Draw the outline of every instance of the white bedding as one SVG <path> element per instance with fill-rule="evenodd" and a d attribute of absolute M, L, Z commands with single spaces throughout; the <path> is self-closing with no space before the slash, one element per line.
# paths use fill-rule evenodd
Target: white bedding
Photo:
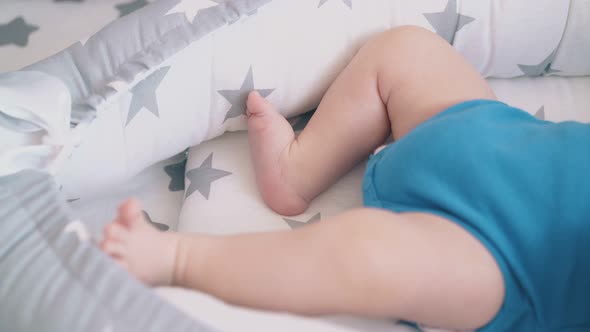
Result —
<path fill-rule="evenodd" d="M 284 229 L 313 219 L 319 211 L 325 216 L 337 213 L 343 209 L 361 205 L 360 186 L 365 165 L 359 166 L 314 202 L 307 213 L 300 216 L 288 218 L 296 222 L 289 223 L 266 208 L 258 196 L 249 163 L 246 132 L 239 132 L 225 135 L 190 150 L 187 171 L 199 166 L 213 152 L 212 168 L 230 171 L 232 175 L 221 178 L 211 184 L 208 201 L 198 190 L 188 197 L 183 207 L 184 191 L 173 191 L 169 189 L 172 181 L 174 189 L 178 190 L 182 180 L 186 181 L 185 187 L 189 188 L 191 181 L 183 176 L 182 155 L 158 164 L 143 172 L 132 181 L 100 196 L 82 197 L 71 205 L 87 221 L 98 236 L 102 225 L 113 216 L 117 203 L 128 196 L 136 196 L 142 200 L 153 221 L 168 225 L 171 229 L 190 232 L 201 231 L 221 234 Z M 415 330 L 406 326 L 383 320 L 367 320 L 353 317 L 313 319 L 267 312 L 253 311 L 226 305 L 217 300 L 194 291 L 168 288 L 161 288 L 158 293 L 184 311 L 226 331 L 236 331 L 245 325 L 257 331 L 393 331 L 398 332 Z M 498 79 L 489 81 L 501 100 L 551 121 L 577 120 L 590 123 L 590 77 L 574 78 L 547 77 L 543 78 Z M 167 166 L 168 173 L 163 169 Z"/>
<path fill-rule="evenodd" d="M 92 188 L 97 190 L 125 181 L 150 165 L 192 146 L 228 131 L 245 129 L 244 109 L 241 105 L 247 90 L 258 89 L 277 105 L 282 114 L 293 116 L 314 107 L 329 84 L 363 42 L 375 33 L 400 24 L 415 24 L 437 32 L 452 42 L 456 49 L 486 77 L 507 77 L 571 73 L 582 75 L 586 72 L 549 66 L 549 62 L 563 59 L 560 41 L 566 28 L 575 32 L 584 29 L 585 25 L 569 29 L 569 2 L 544 0 L 535 2 L 535 10 L 527 10 L 531 4 L 505 0 L 481 1 L 432 0 L 416 2 L 382 0 L 360 1 L 349 7 L 344 1 L 328 1 L 321 5 L 317 0 L 227 0 L 222 4 L 209 0 L 193 1 L 161 0 L 129 16 L 115 22 L 83 43 L 77 44 L 55 57 L 27 68 L 48 72 L 68 82 L 73 98 L 72 120 L 76 123 L 96 117 L 84 132 L 79 145 L 57 174 L 67 192 L 78 195 Z M 235 18 L 236 10 L 244 15 L 241 19 Z M 575 47 L 583 59 L 583 47 Z M 72 80 L 79 73 L 84 81 Z M 567 57 L 563 61 L 569 64 L 576 62 Z M 540 33 L 544 38 L 529 38 Z M 461 24 L 452 24 L 457 18 Z"/>

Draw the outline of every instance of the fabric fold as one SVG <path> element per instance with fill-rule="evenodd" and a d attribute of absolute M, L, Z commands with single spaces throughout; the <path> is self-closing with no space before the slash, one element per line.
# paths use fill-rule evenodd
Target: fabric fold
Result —
<path fill-rule="evenodd" d="M 0 144 L 0 176 L 9 175 L 28 169 L 43 171 L 54 174 L 60 163 L 67 158 L 78 141 L 76 133 L 70 127 L 71 98 L 68 88 L 58 79 L 42 72 L 26 71 L 19 71 L 0 75 L 0 128 L 3 140 Z"/>

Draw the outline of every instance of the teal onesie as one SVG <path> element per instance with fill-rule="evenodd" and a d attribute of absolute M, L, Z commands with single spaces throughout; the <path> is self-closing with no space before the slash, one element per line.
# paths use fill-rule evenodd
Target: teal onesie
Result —
<path fill-rule="evenodd" d="M 539 120 L 527 113 L 498 101 L 474 100 L 455 105 L 418 126 L 408 134 L 370 158 L 363 184 L 364 204 L 368 206 L 399 212 L 419 211 L 439 215 L 458 224 L 476 237 L 492 254 L 502 271 L 505 283 L 505 300 L 497 316 L 479 331 L 489 332 L 512 331 L 518 332 L 539 331 L 590 332 L 590 125 L 574 122 L 555 123 Z"/>

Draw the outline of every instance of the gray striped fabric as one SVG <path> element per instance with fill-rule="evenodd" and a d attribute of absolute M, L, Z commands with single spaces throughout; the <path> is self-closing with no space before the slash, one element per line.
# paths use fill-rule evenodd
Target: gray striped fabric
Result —
<path fill-rule="evenodd" d="M 57 331 L 113 332 L 120 331 L 212 331 L 212 329 L 184 315 L 163 301 L 147 288 L 131 277 L 86 238 L 83 223 L 72 220 L 71 212 L 49 175 L 33 171 L 24 171 L 15 175 L 0 178 L 0 331 Z"/>

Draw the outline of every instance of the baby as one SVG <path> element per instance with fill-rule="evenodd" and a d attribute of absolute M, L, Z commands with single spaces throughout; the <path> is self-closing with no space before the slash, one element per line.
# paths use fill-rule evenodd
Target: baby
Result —
<path fill-rule="evenodd" d="M 310 122 L 297 138 L 288 122 L 260 95 L 252 91 L 247 100 L 251 152 L 260 193 L 268 206 L 284 216 L 303 213 L 312 200 L 392 135 L 395 142 L 369 158 L 363 188 L 365 208 L 355 209 L 294 231 L 222 236 L 157 232 L 144 220 L 139 203 L 130 199 L 119 208 L 118 217 L 105 228 L 102 249 L 143 282 L 152 285 L 173 285 L 201 290 L 233 304 L 308 315 L 347 314 L 396 318 L 448 329 L 479 329 L 483 331 L 590 331 L 590 204 L 586 204 L 590 193 L 590 126 L 572 122 L 556 124 L 538 120 L 529 114 L 499 102 L 485 80 L 444 40 L 424 29 L 407 26 L 388 31 L 368 40 L 330 87 Z"/>

